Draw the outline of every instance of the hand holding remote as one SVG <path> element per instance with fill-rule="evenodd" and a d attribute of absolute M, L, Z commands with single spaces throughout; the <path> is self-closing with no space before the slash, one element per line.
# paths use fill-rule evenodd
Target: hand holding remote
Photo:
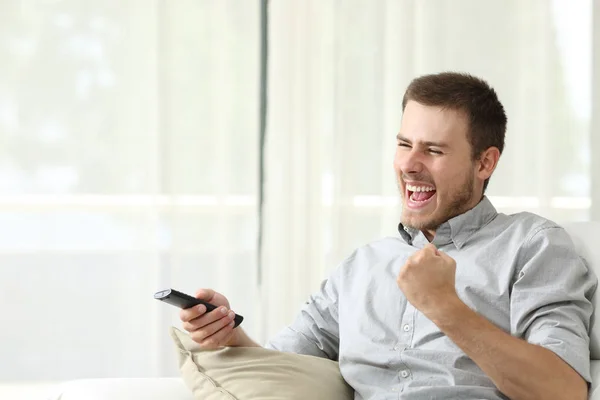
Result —
<path fill-rule="evenodd" d="M 183 328 L 189 332 L 191 338 L 205 349 L 213 349 L 224 346 L 235 346 L 239 342 L 238 333 L 242 329 L 234 329 L 235 321 L 235 313 L 230 310 L 230 305 L 226 297 L 221 294 L 210 289 L 201 289 L 196 294 L 196 298 L 203 300 L 216 306 L 215 310 L 207 311 L 206 305 L 197 305 L 190 308 L 181 310 L 180 317 L 183 323 Z"/>

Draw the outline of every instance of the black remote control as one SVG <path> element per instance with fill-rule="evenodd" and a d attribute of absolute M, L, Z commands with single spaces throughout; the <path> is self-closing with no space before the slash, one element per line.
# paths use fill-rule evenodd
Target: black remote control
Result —
<path fill-rule="evenodd" d="M 183 309 L 190 308 L 197 305 L 203 304 L 207 308 L 207 312 L 213 311 L 217 307 L 214 305 L 186 294 L 173 289 L 167 289 L 156 292 L 153 298 Z M 234 318 L 235 323 L 234 328 L 240 325 L 243 320 L 243 316 L 236 314 Z"/>

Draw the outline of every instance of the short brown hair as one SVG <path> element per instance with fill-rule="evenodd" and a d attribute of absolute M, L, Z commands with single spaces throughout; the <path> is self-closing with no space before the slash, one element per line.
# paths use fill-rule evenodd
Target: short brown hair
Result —
<path fill-rule="evenodd" d="M 447 72 L 425 75 L 414 79 L 409 85 L 404 95 L 402 105 L 403 112 L 408 101 L 412 100 L 426 106 L 440 106 L 444 108 L 463 111 L 469 119 L 469 130 L 468 137 L 471 147 L 473 160 L 479 159 L 482 153 L 490 147 L 496 147 L 501 154 L 504 148 L 507 119 L 504 108 L 495 91 L 486 81 L 466 73 Z M 489 182 L 489 177 L 484 183 L 484 193 Z"/>

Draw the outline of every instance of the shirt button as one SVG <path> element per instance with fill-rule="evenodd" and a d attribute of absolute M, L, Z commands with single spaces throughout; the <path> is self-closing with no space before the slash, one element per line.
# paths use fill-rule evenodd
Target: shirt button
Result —
<path fill-rule="evenodd" d="M 406 324 L 403 326 L 403 330 L 406 332 L 410 331 L 411 328 L 410 325 Z"/>
<path fill-rule="evenodd" d="M 400 375 L 404 378 L 407 378 L 409 376 L 409 372 L 406 370 L 402 370 L 404 371 L 401 371 Z"/>

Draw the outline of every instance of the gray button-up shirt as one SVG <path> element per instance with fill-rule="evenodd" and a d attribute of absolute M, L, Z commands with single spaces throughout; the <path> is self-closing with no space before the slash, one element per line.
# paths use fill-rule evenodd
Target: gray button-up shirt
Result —
<path fill-rule="evenodd" d="M 395 282 L 400 269 L 411 254 L 429 242 L 420 231 L 401 227 L 399 236 L 376 241 L 358 249 L 337 268 L 303 308 L 293 323 L 272 339 L 266 347 L 278 350 L 311 355 L 338 360 L 343 377 L 355 390 L 355 399 L 506 399 L 479 367 L 434 324 L 407 301 Z M 456 260 L 456 290 L 463 302 L 507 333 L 552 350 L 589 382 L 590 378 L 589 328 L 592 311 L 591 297 L 597 285 L 597 279 L 576 253 L 569 234 L 554 223 L 530 213 L 507 215 L 498 213 L 486 197 L 475 208 L 446 222 L 437 229 L 433 244 Z"/>

